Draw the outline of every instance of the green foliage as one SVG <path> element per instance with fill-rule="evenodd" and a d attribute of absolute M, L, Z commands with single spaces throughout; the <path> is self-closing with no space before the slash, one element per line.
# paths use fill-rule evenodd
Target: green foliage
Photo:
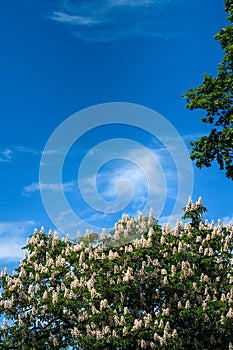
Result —
<path fill-rule="evenodd" d="M 82 243 L 86 246 L 89 246 L 95 244 L 98 240 L 99 235 L 96 233 L 87 231 L 85 235 L 83 236 L 79 235 L 74 241 L 74 242 L 79 243 L 84 242 Z"/>
<path fill-rule="evenodd" d="M 233 0 L 225 0 L 225 9 L 228 14 L 227 17 L 231 24 L 220 30 L 220 31 L 215 37 L 220 43 L 224 53 L 222 61 L 218 66 L 218 74 L 215 78 L 210 76 L 205 73 L 203 76 L 203 84 L 195 88 L 191 88 L 183 97 L 187 99 L 187 108 L 191 110 L 198 109 L 206 110 L 206 115 L 200 119 L 205 123 L 209 123 L 213 126 L 208 136 L 202 136 L 199 140 L 191 142 L 192 150 L 191 159 L 196 161 L 197 167 L 202 168 L 203 166 L 207 167 L 211 166 L 212 161 L 216 160 L 219 164 L 220 170 L 224 170 L 227 177 L 233 180 L 233 24 Z"/>
<path fill-rule="evenodd" d="M 233 229 L 232 224 L 224 228 L 219 220 L 217 226 L 202 221 L 202 215 L 205 210 L 200 200 L 196 203 L 188 202 L 184 216 L 191 219 L 191 223 L 178 223 L 174 230 L 167 224 L 161 228 L 151 215 L 146 219 L 140 214 L 137 221 L 125 216 L 115 226 L 110 241 L 106 232 L 91 245 L 90 242 L 73 242 L 67 237 L 61 240 L 56 232 L 46 234 L 43 228 L 30 237 L 25 248 L 25 258 L 21 261 L 17 270 L 10 276 L 6 269 L 1 273 L 0 284 L 0 313 L 4 318 L 0 331 L 0 349 L 36 349 L 92 349 L 134 350 L 145 349 L 173 350 L 198 349 L 233 349 L 233 286 Z M 125 238 L 140 232 L 136 239 L 121 241 L 122 231 Z"/>
<path fill-rule="evenodd" d="M 83 237 L 78 231 L 78 237 L 74 239 L 74 243 L 81 243 L 87 246 L 103 247 L 107 248 L 114 247 L 125 245 L 134 240 L 141 237 L 142 234 L 148 231 L 148 227 L 152 227 L 156 230 L 159 230 L 161 228 L 158 222 L 158 220 L 153 217 L 153 210 L 151 209 L 148 217 L 143 217 L 141 212 L 138 213 L 138 220 L 136 221 L 132 218 L 131 218 L 126 214 L 122 214 L 122 219 L 118 221 L 115 225 L 114 229 L 110 230 L 109 234 L 107 234 L 106 229 L 103 229 L 99 238 L 98 234 L 88 230 L 86 232 Z"/>

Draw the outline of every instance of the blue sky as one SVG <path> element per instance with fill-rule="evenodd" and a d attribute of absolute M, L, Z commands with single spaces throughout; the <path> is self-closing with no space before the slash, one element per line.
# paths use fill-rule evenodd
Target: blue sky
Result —
<path fill-rule="evenodd" d="M 217 64 L 221 61 L 222 53 L 219 43 L 214 40 L 213 35 L 226 24 L 223 1 L 217 0 L 102 0 L 98 1 L 76 0 L 47 0 L 11 0 L 0 3 L 0 43 L 1 47 L 0 64 L 0 134 L 0 268 L 5 265 L 14 266 L 22 256 L 21 248 L 35 227 L 45 226 L 46 231 L 56 228 L 69 232 L 72 237 L 79 228 L 83 234 L 84 227 L 112 227 L 124 211 L 135 217 L 138 210 L 145 210 L 148 191 L 152 196 L 152 204 L 162 223 L 170 217 L 179 193 L 179 183 L 176 160 L 172 149 L 175 129 L 189 150 L 189 141 L 207 133 L 209 128 L 200 121 L 202 111 L 187 111 L 181 94 L 201 83 L 203 71 L 215 76 Z M 73 114 L 92 106 L 113 102 L 119 102 L 141 105 L 158 112 L 174 129 L 168 129 L 167 144 L 161 141 L 159 127 L 155 131 L 156 135 L 134 125 L 115 123 L 114 118 L 104 125 L 98 124 L 92 129 L 82 129 L 86 116 L 77 114 L 76 125 L 78 130 L 70 130 L 70 135 L 76 133 L 81 136 L 71 144 L 63 165 L 62 174 L 62 192 L 73 211 L 81 221 L 69 216 L 65 210 L 59 212 L 60 188 L 54 180 L 53 167 L 69 138 L 69 134 L 60 134 L 58 146 L 43 153 L 46 144 L 55 130 Z M 184 194 L 189 191 L 195 201 L 201 195 L 208 210 L 206 218 L 216 220 L 220 218 L 230 222 L 233 216 L 232 204 L 233 192 L 232 184 L 215 165 L 208 169 L 197 170 L 193 165 L 193 181 L 191 171 L 183 169 L 183 182 L 193 183 L 193 191 L 187 190 L 179 200 L 181 207 L 184 203 Z M 53 160 L 47 169 L 48 179 L 41 181 L 41 188 L 54 204 L 56 223 L 49 217 L 40 193 L 39 176 L 42 155 Z M 83 179 L 78 180 L 81 162 L 89 159 L 89 165 L 84 165 Z M 108 205 L 113 201 L 115 206 L 112 213 Z M 106 208 L 100 207 L 101 198 L 105 201 Z M 94 197 L 93 189 L 100 197 Z M 98 163 L 101 167 L 91 168 Z M 91 118 L 95 119 L 95 114 L 91 113 Z"/>

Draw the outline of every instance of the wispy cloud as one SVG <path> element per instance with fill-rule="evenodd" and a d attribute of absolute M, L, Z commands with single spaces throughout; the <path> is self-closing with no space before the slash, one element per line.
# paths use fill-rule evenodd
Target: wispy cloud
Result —
<path fill-rule="evenodd" d="M 22 247 L 26 245 L 26 240 L 33 232 L 35 225 L 35 221 L 28 221 L 24 222 L 0 222 L 0 265 L 2 265 L 6 262 L 12 261 L 16 261 L 23 258 L 24 253 L 23 252 Z"/>
<path fill-rule="evenodd" d="M 79 180 L 79 186 L 86 202 L 98 210 L 105 213 L 114 213 L 125 208 L 129 203 L 132 212 L 130 215 L 137 215 L 138 210 L 145 207 L 145 211 L 149 210 L 151 206 L 155 206 L 155 216 L 159 215 L 161 209 L 167 196 L 171 198 L 175 197 L 174 187 L 177 185 L 177 176 L 176 171 L 173 165 L 169 163 L 168 157 L 163 153 L 153 149 L 145 151 L 144 147 L 124 149 L 122 145 L 122 157 L 120 161 L 118 158 L 118 163 L 101 170 L 96 178 L 96 173 L 90 173 L 90 167 L 86 167 L 87 171 Z M 93 160 L 88 160 L 93 164 L 99 156 L 98 165 L 101 158 L 101 154 L 103 154 L 103 158 L 107 155 L 103 152 L 98 154 L 92 154 Z M 111 150 L 108 144 L 108 151 L 111 159 L 116 159 L 119 151 L 119 149 L 115 151 L 117 155 L 114 155 L 114 149 Z"/>
<path fill-rule="evenodd" d="M 62 192 L 60 191 L 69 192 L 73 192 L 75 183 L 75 181 L 70 181 L 62 184 L 52 183 L 44 183 L 34 182 L 31 184 L 24 187 L 22 192 L 24 196 L 25 195 L 28 195 L 34 192 L 36 192 L 42 190 L 46 190 L 56 192 Z"/>
<path fill-rule="evenodd" d="M 100 22 L 90 17 L 85 17 L 74 15 L 70 15 L 62 12 L 56 11 L 55 10 L 53 14 L 51 17 L 53 20 L 64 23 L 76 25 L 90 25 L 97 24 Z"/>
<path fill-rule="evenodd" d="M 196 132 L 198 133 L 188 134 L 182 135 L 183 140 L 186 141 L 190 142 L 191 141 L 196 140 L 205 135 L 204 134 L 203 132 Z"/>
<path fill-rule="evenodd" d="M 99 227 L 98 224 L 101 220 L 101 222 L 105 221 L 104 227 L 106 227 L 107 221 L 106 223 L 107 215 L 106 214 L 95 212 L 94 213 L 88 209 L 86 210 L 77 211 L 77 215 L 71 210 L 62 211 L 58 213 L 57 217 L 55 217 L 54 222 L 56 229 L 64 235 L 69 234 L 71 238 L 75 238 L 76 233 L 79 232 L 83 235 L 87 230 L 91 230 L 96 233 L 100 233 L 103 226 Z M 112 224 L 111 228 L 114 226 Z"/>
<path fill-rule="evenodd" d="M 230 224 L 233 224 L 233 215 L 231 216 L 227 216 L 222 218 L 221 221 L 222 221 L 224 226 L 226 226 Z"/>
<path fill-rule="evenodd" d="M 175 228 L 177 223 L 178 222 L 182 222 L 181 215 L 182 214 L 178 214 L 174 215 L 162 216 L 159 218 L 159 224 L 162 226 L 166 224 L 168 224 L 173 228 Z"/>
<path fill-rule="evenodd" d="M 13 154 L 12 150 L 8 149 L 2 149 L 4 150 L 0 150 L 0 163 L 7 162 L 9 162 L 11 159 Z"/>
<path fill-rule="evenodd" d="M 82 199 L 76 200 L 73 196 L 76 192 L 74 191 L 71 198 L 72 208 L 63 209 L 59 207 L 53 219 L 53 223 L 59 231 L 73 235 L 79 230 L 84 233 L 86 229 L 93 229 L 94 232 L 100 232 L 103 226 L 108 229 L 112 228 L 115 222 L 120 219 L 122 213 L 126 212 L 132 217 L 137 217 L 138 210 L 142 210 L 144 215 L 148 215 L 150 208 L 153 206 L 155 217 L 159 217 L 167 199 L 173 202 L 176 200 L 177 175 L 175 166 L 164 151 L 156 148 L 147 149 L 143 146 L 138 146 L 122 142 L 115 143 L 107 142 L 107 144 L 101 144 L 89 153 L 86 159 L 87 163 L 83 163 L 84 168 L 79 171 L 79 181 L 78 185 L 81 193 Z M 62 190 L 54 184 L 48 184 L 43 187 L 54 192 Z M 32 184 L 26 191 L 39 190 L 39 184 Z M 70 188 L 75 189 L 72 182 L 66 185 L 65 190 Z M 182 202 L 181 208 L 185 205 Z"/>
<path fill-rule="evenodd" d="M 22 153 L 26 153 L 37 156 L 41 156 L 44 152 L 43 150 L 36 149 L 28 147 L 22 146 L 15 146 L 15 151 L 22 152 Z M 51 150 L 50 149 L 49 154 L 54 155 L 52 154 L 57 154 L 59 153 L 58 150 L 57 150 L 53 149 L 55 150 Z M 48 155 L 48 150 L 47 153 Z"/>
<path fill-rule="evenodd" d="M 167 21 L 167 25 L 161 24 L 161 19 L 167 11 L 171 10 L 170 5 L 176 2 L 173 0 L 101 0 L 97 1 L 85 0 L 77 0 L 71 1 L 61 1 L 60 6 L 55 9 L 49 16 L 50 19 L 70 26 L 73 35 L 84 40 L 93 41 L 111 41 L 123 38 L 135 36 L 162 37 L 174 36 L 174 32 L 169 25 L 169 21 Z"/>

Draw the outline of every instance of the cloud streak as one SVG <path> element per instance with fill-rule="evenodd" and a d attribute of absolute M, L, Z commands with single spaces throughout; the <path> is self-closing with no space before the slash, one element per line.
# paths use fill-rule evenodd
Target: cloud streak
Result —
<path fill-rule="evenodd" d="M 60 191 L 69 192 L 73 192 L 75 183 L 75 181 L 70 181 L 62 184 L 62 187 L 60 184 L 52 183 L 44 183 L 34 182 L 31 184 L 24 187 L 22 193 L 23 191 L 23 195 L 28 195 L 35 192 L 42 190 L 46 190 L 56 192 L 62 192 Z"/>
<path fill-rule="evenodd" d="M 233 215 L 231 216 L 227 216 L 222 218 L 221 220 L 224 226 L 226 226 L 230 224 L 233 224 Z"/>
<path fill-rule="evenodd" d="M 137 215 L 138 210 L 146 205 L 145 209 L 146 213 L 150 208 L 152 201 L 156 206 L 155 211 L 155 215 L 159 215 L 160 209 L 163 205 L 166 196 L 172 198 L 176 198 L 173 187 L 177 186 L 177 175 L 170 159 L 162 152 L 152 149 L 145 151 L 145 149 L 140 147 L 127 150 L 122 149 L 122 157 L 118 159 L 118 154 L 114 155 L 114 151 L 108 143 L 106 152 L 98 152 L 100 158 L 102 153 L 104 158 L 107 152 L 110 152 L 110 157 L 106 157 L 119 162 L 114 164 L 109 163 L 109 166 L 96 173 L 94 167 L 91 173 L 88 164 L 93 164 L 98 154 L 92 154 L 85 166 L 88 171 L 83 173 L 79 179 L 79 184 L 84 200 L 92 207 L 100 211 L 107 213 L 113 213 L 130 205 L 131 215 Z M 107 160 L 103 158 L 102 164 L 106 163 Z M 95 159 L 91 159 L 94 155 Z"/>
<path fill-rule="evenodd" d="M 0 150 L 0 163 L 9 162 L 12 158 L 13 152 L 9 149 L 2 149 L 4 150 Z"/>
<path fill-rule="evenodd" d="M 57 11 L 54 11 L 53 15 L 51 17 L 53 20 L 67 24 L 78 25 L 90 25 L 97 24 L 100 22 L 97 20 L 92 19 L 94 18 L 89 17 L 85 17 L 74 15 L 70 15 L 66 13 Z"/>
<path fill-rule="evenodd" d="M 36 156 L 40 156 L 45 152 L 42 150 L 40 150 L 28 147 L 22 146 L 17 146 L 13 149 L 15 149 L 15 151 L 25 153 Z M 50 150 L 49 153 L 47 151 L 47 155 L 48 154 L 54 155 L 52 154 L 56 154 L 60 153 L 58 151 L 54 149 L 55 150 Z"/>
<path fill-rule="evenodd" d="M 166 25 L 162 24 L 161 17 L 164 23 L 164 14 L 171 9 L 170 5 L 174 5 L 174 1 L 168 0 L 101 0 L 97 1 L 83 0 L 76 0 L 72 1 L 66 1 L 60 4 L 48 17 L 52 20 L 69 26 L 73 35 L 81 39 L 89 41 L 96 41 L 103 42 L 112 41 L 135 36 L 158 37 L 163 37 L 174 36 L 174 31 L 170 28 L 168 20 Z"/>
<path fill-rule="evenodd" d="M 0 222 L 0 264 L 2 265 L 11 261 L 16 261 L 23 258 L 24 254 L 22 248 L 22 247 L 26 245 L 26 238 L 30 236 L 33 232 L 33 228 L 35 227 L 35 221 L 27 221 L 25 222 Z"/>

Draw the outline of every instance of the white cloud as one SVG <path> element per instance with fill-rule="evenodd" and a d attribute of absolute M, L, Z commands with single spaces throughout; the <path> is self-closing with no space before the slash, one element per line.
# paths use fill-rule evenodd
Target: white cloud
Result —
<path fill-rule="evenodd" d="M 93 19 L 95 18 L 80 16 L 74 15 L 70 15 L 62 12 L 54 11 L 52 15 L 51 14 L 51 19 L 52 19 L 59 22 L 75 25 L 91 25 L 99 23 L 98 20 Z"/>
<path fill-rule="evenodd" d="M 53 221 L 55 231 L 56 229 L 62 235 L 70 234 L 71 239 L 76 238 L 77 231 L 78 233 L 79 231 L 82 235 L 85 234 L 86 230 L 90 230 L 96 233 L 100 233 L 103 227 L 109 230 L 113 228 L 114 224 L 115 223 L 111 222 L 108 228 L 107 218 L 108 220 L 109 218 L 106 214 L 93 211 L 90 208 L 82 210 L 74 211 L 70 208 L 70 210 L 60 211 Z M 98 225 L 99 221 L 103 224 Z"/>
<path fill-rule="evenodd" d="M 79 187 L 85 204 L 78 207 L 73 201 L 74 209 L 62 210 L 57 212 L 52 221 L 59 231 L 73 235 L 78 229 L 83 233 L 87 229 L 92 229 L 98 233 L 104 226 L 108 229 L 112 227 L 116 221 L 120 219 L 122 212 L 126 212 L 133 217 L 137 217 L 138 211 L 143 209 L 144 215 L 148 215 L 150 208 L 153 206 L 156 218 L 163 207 L 165 198 L 170 185 L 171 188 L 176 175 L 170 177 L 169 184 L 165 184 L 164 179 L 164 175 L 159 165 L 161 158 L 166 159 L 163 154 L 159 154 L 153 155 L 153 150 L 146 150 L 145 147 L 132 148 L 127 150 L 124 143 L 119 144 L 119 148 L 112 145 L 112 150 L 109 144 L 105 145 L 106 152 L 103 152 L 101 145 L 94 150 L 92 149 L 84 166 L 85 170 L 79 174 Z M 104 165 L 107 161 L 107 168 L 103 167 L 98 174 L 99 162 Z M 173 171 L 168 165 L 164 171 L 172 173 Z M 117 163 L 108 163 L 105 156 L 114 162 L 116 159 Z M 57 187 L 50 186 L 49 188 L 57 191 Z M 122 153 L 122 158 L 119 158 L 118 152 Z M 95 162 L 98 162 L 96 172 Z M 34 189 L 29 187 L 28 190 Z"/>
<path fill-rule="evenodd" d="M 54 222 L 53 222 L 57 230 L 63 234 L 64 235 L 68 234 L 72 237 L 70 238 L 75 238 L 75 234 L 80 230 L 81 234 L 85 234 L 86 230 L 89 229 L 93 229 L 93 227 L 89 223 L 85 221 L 85 219 L 82 220 L 78 215 L 82 216 L 84 215 L 80 211 L 77 216 L 70 208 L 70 210 L 62 211 L 54 218 Z"/>
<path fill-rule="evenodd" d="M 172 3 L 177 5 L 178 0 L 176 2 L 169 0 L 101 0 L 97 1 L 83 0 L 62 2 L 60 6 L 49 15 L 49 19 L 72 26 L 71 33 L 75 36 L 84 40 L 93 41 L 111 41 L 133 36 L 163 37 L 174 36 L 174 28 L 170 28 L 168 21 L 165 27 L 161 25 L 161 19 L 164 15 L 164 6 L 169 11 L 168 5 Z"/>
<path fill-rule="evenodd" d="M 109 2 L 112 6 L 113 7 L 121 6 L 124 7 L 145 7 L 153 5 L 164 5 L 172 1 L 170 0 L 109 0 Z"/>
<path fill-rule="evenodd" d="M 35 221 L 28 221 L 24 222 L 13 222 L 15 223 L 7 222 L 0 222 L 0 264 L 2 265 L 6 262 L 12 261 L 16 261 L 23 258 L 24 254 L 22 249 L 26 244 L 26 240 L 33 232 L 35 225 Z"/>
<path fill-rule="evenodd" d="M 71 181 L 60 184 L 54 183 L 43 183 L 35 182 L 31 184 L 24 187 L 23 190 L 23 195 L 27 195 L 41 190 L 47 190 L 55 192 L 62 192 L 60 191 L 69 192 L 73 192 L 75 183 L 75 181 Z"/>
<path fill-rule="evenodd" d="M 170 228 L 175 228 L 177 223 L 178 222 L 182 222 L 181 216 L 182 218 L 182 213 L 180 214 L 164 216 L 161 216 L 159 219 L 159 223 L 162 227 L 164 224 L 168 224 L 172 227 Z"/>
<path fill-rule="evenodd" d="M 9 162 L 11 160 L 13 152 L 9 149 L 3 149 L 5 150 L 0 150 L 0 163 L 3 162 Z"/>
<path fill-rule="evenodd" d="M 24 153 L 27 153 L 33 155 L 37 155 L 41 156 L 44 152 L 43 150 L 40 150 L 28 147 L 22 146 L 16 146 L 14 149 L 17 151 Z M 48 154 L 52 154 L 50 155 L 57 154 L 60 152 L 58 151 L 54 149 L 55 150 L 50 150 L 44 153 Z"/>
<path fill-rule="evenodd" d="M 178 190 L 178 181 L 177 170 L 167 152 L 163 149 L 151 148 L 147 148 L 137 143 L 138 146 L 131 142 L 111 142 L 112 140 L 98 145 L 87 154 L 79 169 L 79 182 L 78 184 L 83 200 L 79 201 L 79 207 L 72 196 L 73 210 L 71 207 L 66 209 L 58 208 L 53 217 L 53 223 L 59 231 L 73 235 L 79 230 L 84 233 L 86 229 L 92 229 L 96 232 L 100 231 L 102 227 L 111 228 L 124 211 L 132 217 L 136 217 L 140 209 L 146 217 L 151 207 L 154 209 L 154 214 L 156 218 L 160 218 L 167 203 L 169 208 L 165 211 L 167 216 L 171 211 L 171 216 L 161 218 L 162 222 L 170 221 L 173 225 L 182 215 L 182 209 L 185 205 L 188 197 L 180 192 L 177 207 L 181 210 L 172 214 L 172 210 L 170 203 L 175 204 L 177 200 Z M 55 192 L 60 190 L 56 184 L 44 184 L 44 188 Z M 39 184 L 35 183 L 26 188 L 29 192 L 39 189 Z M 67 190 L 71 184 L 71 190 L 74 183 L 68 183 Z"/>
<path fill-rule="evenodd" d="M 84 199 L 89 206 L 105 213 L 115 213 L 123 209 L 129 205 L 136 215 L 138 210 L 145 207 L 145 211 L 149 211 L 150 207 L 153 207 L 156 216 L 160 215 L 161 210 L 167 197 L 172 198 L 176 196 L 176 191 L 174 191 L 174 186 L 177 185 L 177 175 L 174 167 L 169 162 L 167 155 L 157 150 L 149 149 L 146 150 L 144 146 L 127 150 L 122 147 L 122 156 L 120 162 L 107 168 L 103 168 L 98 174 L 94 173 L 90 173 L 90 169 L 88 161 L 85 166 L 86 170 L 79 178 L 79 186 Z M 109 145 L 105 152 L 99 152 L 99 158 L 97 161 L 98 153 L 94 155 L 95 159 L 91 157 L 89 161 L 92 165 L 93 172 L 95 171 L 94 162 L 101 162 L 101 153 L 105 157 L 113 160 L 119 158 L 119 156 L 114 156 L 114 152 Z M 110 157 L 106 156 L 106 152 L 109 152 Z M 120 152 L 118 147 L 115 152 Z M 102 165 L 106 162 L 103 158 Z"/>
<path fill-rule="evenodd" d="M 222 218 L 221 220 L 224 226 L 226 226 L 230 224 L 233 224 L 233 215 L 231 216 L 227 216 Z"/>
<path fill-rule="evenodd" d="M 26 153 L 33 155 L 40 155 L 43 153 L 39 150 L 23 146 L 17 146 L 16 145 L 15 150 L 19 152 Z"/>

